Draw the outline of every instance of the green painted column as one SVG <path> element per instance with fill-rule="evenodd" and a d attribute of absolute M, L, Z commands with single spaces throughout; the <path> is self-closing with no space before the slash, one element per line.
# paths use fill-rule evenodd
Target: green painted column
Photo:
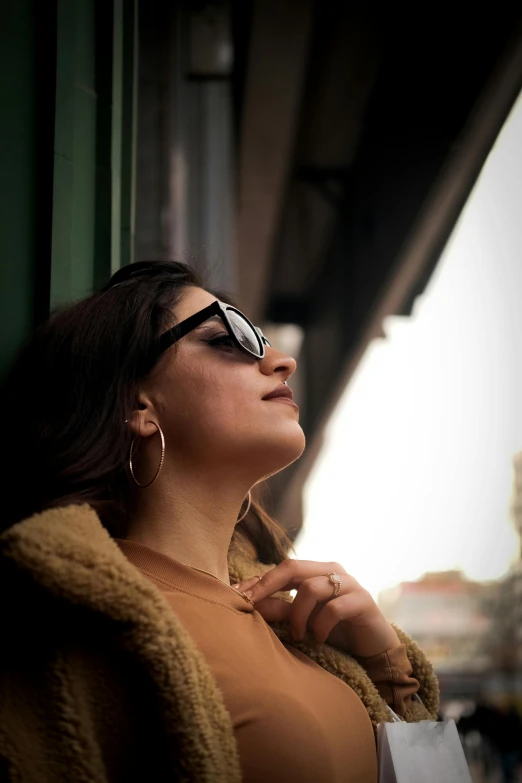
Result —
<path fill-rule="evenodd" d="M 121 171 L 120 181 L 121 185 L 120 192 L 121 205 L 120 210 L 120 265 L 134 262 L 135 234 L 136 167 L 137 119 L 138 29 L 138 0 L 125 0 L 123 19 L 122 74 L 121 153 L 120 159 Z"/>
<path fill-rule="evenodd" d="M 7 370 L 17 350 L 37 322 L 46 317 L 49 310 L 79 298 L 107 281 L 112 271 L 133 259 L 136 125 L 137 14 L 138 0 L 50 0 L 45 6 L 34 0 L 7 0 L 0 28 L 0 64 L 4 77 L 0 83 L 0 115 L 3 119 L 0 157 L 0 376 Z"/>
<path fill-rule="evenodd" d="M 121 219 L 121 184 L 122 120 L 123 60 L 123 0 L 114 0 L 113 49 L 112 98 L 111 135 L 111 275 L 121 267 L 121 237 L 120 233 Z"/>
<path fill-rule="evenodd" d="M 58 0 L 57 13 L 57 43 L 53 210 L 51 278 L 50 308 L 78 299 L 92 289 L 94 260 L 96 158 L 96 122 L 97 100 L 95 78 L 94 0 Z"/>
<path fill-rule="evenodd" d="M 136 112 L 137 0 L 115 0 L 103 3 L 92 0 L 58 0 L 56 118 L 54 161 L 53 229 L 51 280 L 51 306 L 55 307 L 79 298 L 106 281 L 113 272 L 132 259 L 134 224 L 134 191 Z"/>
<path fill-rule="evenodd" d="M 32 330 L 34 315 L 36 181 L 36 151 L 35 128 L 36 124 L 35 31 L 33 4 L 30 0 L 19 0 L 4 4 L 0 29 L 0 67 L 2 75 L 0 82 L 0 107 L 2 131 L 0 146 L 0 374 L 4 374 L 20 344 Z"/>

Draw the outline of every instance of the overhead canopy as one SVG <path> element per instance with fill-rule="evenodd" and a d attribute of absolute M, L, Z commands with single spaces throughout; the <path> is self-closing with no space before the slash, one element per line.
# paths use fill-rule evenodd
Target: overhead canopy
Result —
<path fill-rule="evenodd" d="M 301 488 L 319 449 L 326 420 L 371 339 L 382 334 L 382 321 L 389 314 L 408 314 L 417 295 L 422 292 L 486 158 L 522 86 L 521 19 L 516 4 L 492 6 L 484 13 L 410 11 L 330 0 L 148 0 L 140 3 L 136 258 L 164 255 L 184 258 L 211 275 L 214 285 L 234 292 L 245 311 L 259 324 L 295 324 L 303 335 L 296 386 L 309 448 L 299 462 L 270 481 L 275 514 L 291 530 L 301 526 Z"/>
<path fill-rule="evenodd" d="M 260 0 L 253 5 L 242 95 L 239 140 L 239 191 L 236 223 L 241 304 L 259 321 L 299 324 L 305 336 L 300 357 L 303 423 L 309 444 L 306 456 L 271 482 L 276 513 L 290 530 L 301 525 L 301 488 L 320 446 L 323 425 L 371 338 L 382 334 L 382 321 L 389 314 L 409 314 L 414 299 L 424 288 L 495 139 L 522 86 L 522 54 L 520 16 L 515 7 L 491 7 L 486 14 L 447 15 L 439 12 L 417 17 L 389 5 L 374 13 L 373 7 L 328 1 Z"/>

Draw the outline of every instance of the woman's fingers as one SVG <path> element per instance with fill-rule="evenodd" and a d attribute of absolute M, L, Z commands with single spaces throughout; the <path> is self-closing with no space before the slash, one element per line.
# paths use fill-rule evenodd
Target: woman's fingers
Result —
<path fill-rule="evenodd" d="M 304 638 L 307 627 L 311 627 L 327 602 L 333 598 L 336 588 L 327 575 L 335 571 L 341 579 L 341 595 L 361 589 L 359 583 L 336 563 L 320 563 L 313 561 L 286 560 L 265 574 L 262 578 L 253 577 L 240 583 L 238 589 L 247 594 L 265 619 L 271 621 L 263 610 L 266 601 L 277 591 L 297 588 L 293 603 L 287 605 L 291 610 L 285 609 L 284 619 L 289 618 L 292 636 L 296 641 Z M 279 602 L 275 607 L 276 613 L 281 611 Z M 279 612 L 276 619 L 281 619 Z M 273 611 L 267 609 L 271 616 Z M 329 611 L 325 617 L 331 616 Z"/>
<path fill-rule="evenodd" d="M 290 619 L 292 607 L 293 604 L 280 598 L 271 598 L 269 597 L 256 603 L 256 611 L 258 611 L 266 622 L 285 622 Z"/>
<path fill-rule="evenodd" d="M 312 623 L 314 612 L 315 609 L 315 615 L 321 610 L 325 602 L 331 599 L 335 588 L 330 581 L 327 576 L 318 576 L 306 580 L 302 582 L 297 592 L 292 605 L 292 611 L 290 620 L 292 636 L 294 640 L 299 640 L 303 639 L 308 625 Z"/>
<path fill-rule="evenodd" d="M 354 579 L 347 575 L 344 569 L 338 563 L 325 563 L 310 561 L 287 559 L 263 575 L 262 579 L 249 588 L 244 589 L 244 583 L 238 588 L 244 591 L 249 590 L 249 598 L 255 603 L 279 591 L 286 591 L 298 588 L 305 580 L 332 572 L 338 573 L 342 579 Z"/>
<path fill-rule="evenodd" d="M 262 578 L 258 576 L 254 576 L 240 583 L 238 583 L 231 585 L 236 589 L 241 590 L 241 592 L 244 592 L 252 587 Z"/>
<path fill-rule="evenodd" d="M 370 598 L 366 591 L 361 589 L 338 597 L 328 602 L 314 618 L 311 624 L 311 628 L 317 641 L 321 643 L 325 641 L 330 635 L 334 628 L 344 621 L 352 624 L 360 616 L 367 612 Z"/>
<path fill-rule="evenodd" d="M 238 589 L 246 593 L 267 622 L 288 621 L 294 640 L 303 639 L 307 629 L 311 629 L 318 643 L 327 642 L 335 647 L 360 657 L 370 657 L 400 644 L 397 634 L 369 593 L 337 563 L 293 560 L 288 559 L 268 571 L 261 579 L 253 577 L 238 584 Z M 296 589 L 296 596 L 293 603 L 272 597 L 276 592 Z M 339 576 L 341 584 L 339 595 L 335 596 L 336 587 L 327 577 L 332 572 Z"/>
<path fill-rule="evenodd" d="M 295 640 L 303 639 L 308 626 L 319 640 L 324 641 L 334 626 L 342 620 L 353 620 L 358 614 L 360 609 L 366 609 L 371 598 L 367 592 L 362 589 L 355 579 L 346 574 L 341 581 L 341 591 L 338 597 L 333 597 L 335 593 L 335 587 L 328 578 L 320 577 L 309 579 L 302 583 L 293 602 L 291 621 L 292 635 Z"/>

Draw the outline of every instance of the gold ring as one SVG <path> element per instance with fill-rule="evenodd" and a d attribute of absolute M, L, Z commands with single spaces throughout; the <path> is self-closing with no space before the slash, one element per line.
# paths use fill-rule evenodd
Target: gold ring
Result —
<path fill-rule="evenodd" d="M 335 588 L 334 593 L 330 600 L 339 596 L 341 589 L 341 581 L 339 575 L 335 573 L 331 572 L 327 575 L 329 580 Z"/>

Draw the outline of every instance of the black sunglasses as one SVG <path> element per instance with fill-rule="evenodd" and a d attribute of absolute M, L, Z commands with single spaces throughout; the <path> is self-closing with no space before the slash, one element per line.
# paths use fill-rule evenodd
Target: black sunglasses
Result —
<path fill-rule="evenodd" d="M 223 322 L 234 344 L 248 355 L 257 359 L 262 359 L 265 354 L 265 346 L 270 344 L 259 328 L 254 326 L 239 310 L 229 305 L 217 301 L 184 320 L 161 335 L 159 339 L 159 355 L 180 339 L 205 321 L 214 316 L 218 316 Z"/>

